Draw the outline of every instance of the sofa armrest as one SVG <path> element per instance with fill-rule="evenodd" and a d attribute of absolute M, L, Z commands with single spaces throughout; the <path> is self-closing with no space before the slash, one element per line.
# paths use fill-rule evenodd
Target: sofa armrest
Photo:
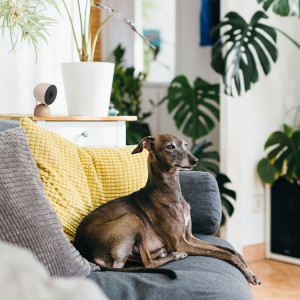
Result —
<path fill-rule="evenodd" d="M 193 233 L 198 233 L 210 235 L 216 233 L 220 225 L 221 219 L 221 204 L 220 195 L 217 183 L 214 177 L 210 174 L 206 172 L 194 171 L 182 171 L 180 174 L 180 183 L 183 196 L 188 203 L 190 204 L 191 208 L 192 230 Z"/>

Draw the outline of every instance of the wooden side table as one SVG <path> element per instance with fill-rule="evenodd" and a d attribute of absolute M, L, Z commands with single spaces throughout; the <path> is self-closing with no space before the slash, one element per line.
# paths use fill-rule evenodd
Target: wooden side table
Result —
<path fill-rule="evenodd" d="M 131 121 L 136 121 L 138 117 L 132 116 L 116 116 L 100 117 L 78 116 L 61 116 L 41 117 L 27 116 L 30 118 L 38 125 L 59 135 L 81 146 L 98 147 L 121 147 L 126 145 L 126 122 Z M 0 119 L 11 120 L 19 120 L 21 116 L 19 115 L 0 115 Z"/>

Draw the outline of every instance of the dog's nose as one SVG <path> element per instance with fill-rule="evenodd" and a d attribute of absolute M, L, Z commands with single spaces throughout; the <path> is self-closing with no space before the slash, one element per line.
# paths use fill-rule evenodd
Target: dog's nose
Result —
<path fill-rule="evenodd" d="M 194 158 L 190 160 L 191 165 L 195 166 L 196 164 L 197 166 L 198 160 L 197 158 L 196 158 Z"/>

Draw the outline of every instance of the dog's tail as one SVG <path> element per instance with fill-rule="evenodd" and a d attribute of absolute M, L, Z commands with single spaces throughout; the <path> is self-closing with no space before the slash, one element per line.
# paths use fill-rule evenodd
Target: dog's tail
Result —
<path fill-rule="evenodd" d="M 107 271 L 124 272 L 143 273 L 158 273 L 166 275 L 171 279 L 177 279 L 177 276 L 175 272 L 169 269 L 159 268 L 147 268 L 141 267 L 123 268 L 119 268 L 105 267 L 101 267 L 101 271 Z"/>

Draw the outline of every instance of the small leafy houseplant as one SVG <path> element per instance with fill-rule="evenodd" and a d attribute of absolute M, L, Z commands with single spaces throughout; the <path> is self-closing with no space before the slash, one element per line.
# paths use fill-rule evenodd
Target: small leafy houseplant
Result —
<path fill-rule="evenodd" d="M 138 117 L 137 122 L 127 122 L 126 143 L 130 145 L 137 144 L 144 137 L 150 135 L 148 126 L 144 123 L 145 119 L 151 115 L 151 112 L 143 113 L 141 107 L 142 99 L 141 101 L 142 91 L 142 84 L 145 80 L 146 74 L 142 72 L 136 73 L 135 67 L 124 67 L 124 59 L 125 49 L 119 44 L 113 52 L 115 64 L 114 77 L 111 96 L 111 102 L 121 115 L 133 115 Z"/>
<path fill-rule="evenodd" d="M 18 42 L 29 41 L 34 47 L 37 59 L 38 40 L 42 39 L 47 42 L 47 35 L 49 35 L 48 28 L 54 21 L 53 19 L 46 16 L 47 5 L 51 5 L 58 9 L 54 0 L 47 0 L 43 1 L 39 0 L 20 0 L 16 1 L 8 0 L 0 0 L 0 22 L 2 29 L 2 35 L 4 36 L 5 32 L 8 31 L 11 43 L 12 51 L 14 51 Z"/>
<path fill-rule="evenodd" d="M 198 159 L 198 163 L 194 170 L 210 172 L 215 176 L 218 183 L 222 205 L 222 219 L 221 224 L 224 224 L 227 216 L 232 216 L 234 209 L 234 202 L 236 199 L 236 193 L 225 186 L 230 182 L 229 178 L 224 174 L 220 173 L 219 166 L 219 152 L 207 150 L 213 144 L 206 139 L 196 142 L 201 138 L 205 136 L 212 131 L 219 119 L 219 85 L 210 83 L 200 78 L 196 78 L 192 86 L 184 75 L 179 75 L 173 79 L 168 89 L 168 92 L 162 101 L 167 101 L 167 106 L 169 113 L 173 113 L 173 118 L 177 128 L 181 130 L 185 135 L 192 138 L 192 144 L 191 151 Z"/>
<path fill-rule="evenodd" d="M 258 173 L 262 181 L 266 183 L 273 184 L 279 177 L 283 177 L 287 180 L 291 182 L 295 181 L 300 185 L 300 130 L 296 128 L 295 124 L 291 126 L 284 124 L 282 131 L 276 131 L 271 134 L 268 138 L 264 146 L 265 150 L 269 150 L 267 156 L 259 161 L 257 168 Z M 298 107 L 296 115 L 297 116 L 300 110 Z"/>

